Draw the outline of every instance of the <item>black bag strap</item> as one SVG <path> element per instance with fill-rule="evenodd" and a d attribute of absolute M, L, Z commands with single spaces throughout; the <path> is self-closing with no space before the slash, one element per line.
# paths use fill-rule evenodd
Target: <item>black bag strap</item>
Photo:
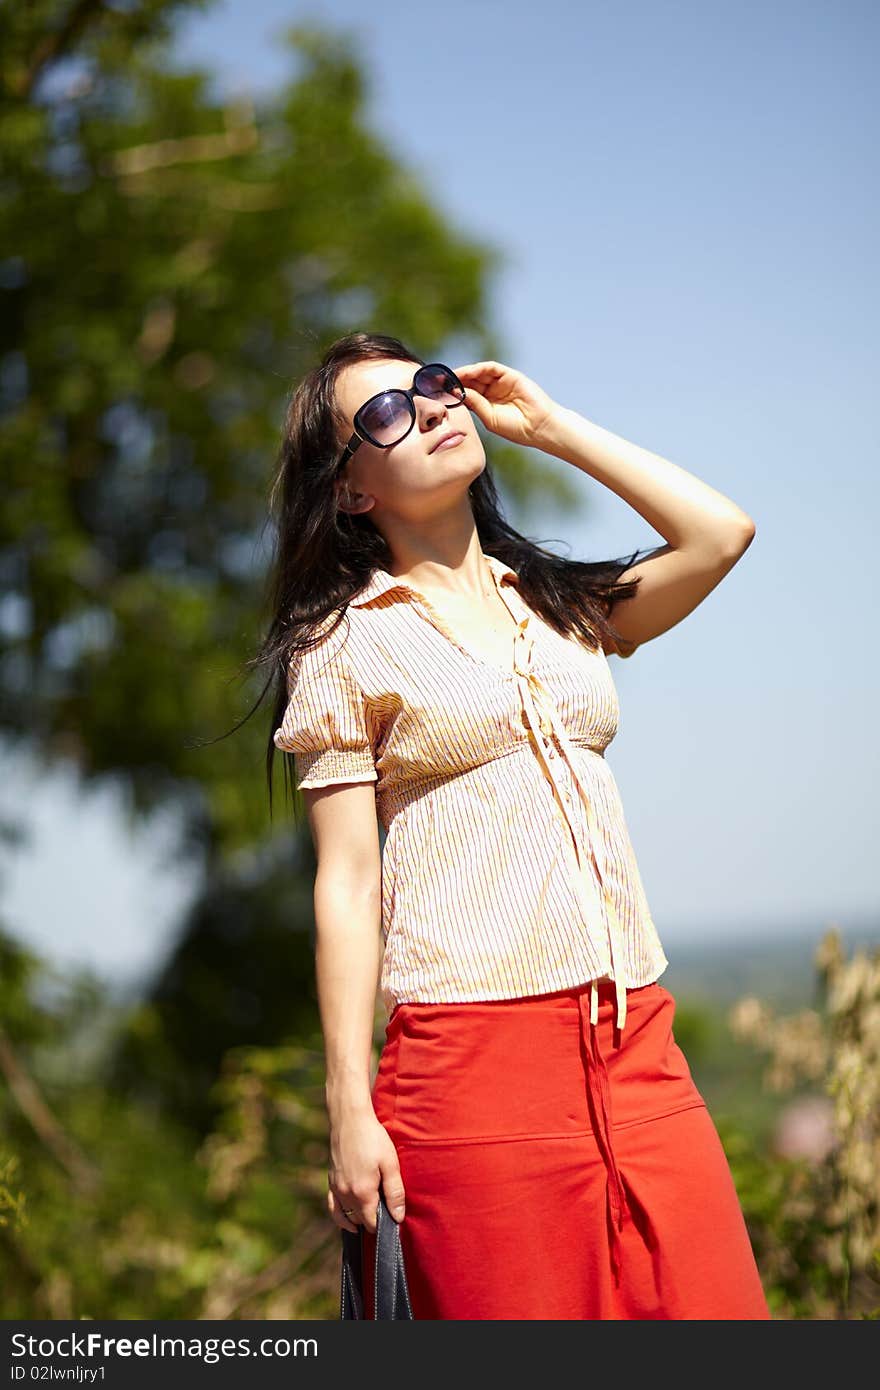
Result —
<path fill-rule="evenodd" d="M 375 1245 L 374 1316 L 377 1320 L 413 1320 L 413 1315 L 406 1277 L 398 1222 L 391 1216 L 380 1187 Z M 342 1229 L 342 1256 L 340 1306 L 340 1319 L 364 1319 L 363 1250 L 363 1227 L 356 1232 Z"/>

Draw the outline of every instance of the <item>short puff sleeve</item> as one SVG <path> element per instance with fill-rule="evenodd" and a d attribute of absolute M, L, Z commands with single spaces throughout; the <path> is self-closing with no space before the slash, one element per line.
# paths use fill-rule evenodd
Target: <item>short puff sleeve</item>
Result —
<path fill-rule="evenodd" d="M 277 749 L 294 753 L 298 787 L 320 787 L 335 783 L 378 780 L 366 717 L 363 693 L 353 675 L 337 633 L 330 638 L 302 651 L 295 652 L 289 664 L 287 677 L 288 703 L 280 726 L 272 736 Z"/>

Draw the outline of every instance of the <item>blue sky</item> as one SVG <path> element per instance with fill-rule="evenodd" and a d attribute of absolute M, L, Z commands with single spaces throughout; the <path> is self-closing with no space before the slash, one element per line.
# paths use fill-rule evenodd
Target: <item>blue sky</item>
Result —
<path fill-rule="evenodd" d="M 876 851 L 880 674 L 876 642 L 878 502 L 878 220 L 876 76 L 880 12 L 868 3 L 542 3 L 449 0 L 443 7 L 327 0 L 318 7 L 270 0 L 227 0 L 180 26 L 174 61 L 214 69 L 222 90 L 260 94 L 284 78 L 295 60 L 278 36 L 285 26 L 310 18 L 357 35 L 369 82 L 369 123 L 457 226 L 498 246 L 506 258 L 493 286 L 493 321 L 506 343 L 505 356 L 563 404 L 688 469 L 736 502 L 756 520 L 757 537 L 738 566 L 691 616 L 626 662 L 611 659 L 622 705 L 621 728 L 609 751 L 658 931 L 670 955 L 678 941 L 880 925 L 880 870 Z M 28 786 L 35 844 L 7 874 L 6 911 L 17 933 L 59 958 L 85 960 L 117 980 L 153 966 L 166 946 L 195 877 L 161 859 L 171 823 L 129 835 L 110 796 L 79 803 L 74 790 L 43 775 Z M 579 513 L 510 512 L 513 523 L 536 540 L 582 558 L 625 554 L 663 539 L 607 488 L 554 459 L 551 466 L 574 472 L 583 506 Z M 76 882 L 76 913 L 57 911 L 70 888 Z M 17 800 L 27 770 L 3 781 Z"/>

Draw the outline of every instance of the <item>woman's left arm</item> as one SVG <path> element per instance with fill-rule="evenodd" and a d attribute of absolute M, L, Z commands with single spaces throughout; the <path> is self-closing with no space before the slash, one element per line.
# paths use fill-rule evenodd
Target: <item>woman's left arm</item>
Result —
<path fill-rule="evenodd" d="M 625 571 L 618 580 L 642 579 L 634 597 L 615 605 L 612 621 L 632 650 L 673 627 L 694 610 L 732 568 L 751 543 L 756 530 L 753 520 L 734 502 L 677 465 L 598 426 L 573 410 L 561 406 L 524 373 L 492 360 L 456 369 L 466 389 L 466 404 L 490 430 L 513 442 L 540 449 L 572 464 L 611 489 L 638 512 L 668 543 Z"/>
<path fill-rule="evenodd" d="M 619 582 L 641 577 L 635 596 L 614 607 L 613 623 L 633 649 L 675 626 L 699 605 L 733 567 L 751 543 L 756 529 L 753 520 L 728 498 L 676 464 L 601 427 L 573 411 L 556 405 L 538 434 L 536 447 L 567 461 L 611 489 L 638 512 L 668 543 L 622 573 Z"/>

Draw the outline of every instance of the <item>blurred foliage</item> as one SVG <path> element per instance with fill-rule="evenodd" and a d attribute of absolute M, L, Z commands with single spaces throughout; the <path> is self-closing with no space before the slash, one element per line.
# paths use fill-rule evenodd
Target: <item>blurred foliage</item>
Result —
<path fill-rule="evenodd" d="M 170 1111 L 181 1121 L 206 1133 L 216 1119 L 217 1098 L 212 1088 L 227 1049 L 248 1044 L 269 1045 L 284 1037 L 308 1034 L 316 1024 L 318 1009 L 314 975 L 314 934 L 311 884 L 314 876 L 314 851 L 308 836 L 297 839 L 293 874 L 289 855 L 274 852 L 271 845 L 248 866 L 225 864 L 185 917 L 179 944 L 133 1008 L 116 1044 L 108 1080 L 134 1098 Z M 291 931 L 287 918 L 310 926 Z"/>
<path fill-rule="evenodd" d="M 327 1145 L 321 1038 L 317 1031 L 271 1050 L 253 1046 L 229 1050 L 214 1085 L 217 1126 L 204 1140 L 155 1104 L 131 1101 L 108 1084 L 107 1064 L 124 1017 L 86 975 L 63 981 L 0 935 L 0 987 L 0 1177 L 0 1315 L 4 1318 L 335 1318 L 340 1239 L 326 1212 Z"/>
<path fill-rule="evenodd" d="M 734 1036 L 771 1056 L 764 1075 L 765 1086 L 774 1093 L 790 1093 L 802 1082 L 828 1100 L 828 1141 L 824 1153 L 810 1161 L 779 1162 L 759 1168 L 750 1153 L 734 1151 L 734 1166 L 756 1237 L 761 1265 L 774 1289 L 777 1316 L 823 1318 L 880 1317 L 880 950 L 855 952 L 847 959 L 838 930 L 827 932 L 816 954 L 821 1006 L 781 1017 L 754 995 L 739 1000 L 729 1014 Z"/>

